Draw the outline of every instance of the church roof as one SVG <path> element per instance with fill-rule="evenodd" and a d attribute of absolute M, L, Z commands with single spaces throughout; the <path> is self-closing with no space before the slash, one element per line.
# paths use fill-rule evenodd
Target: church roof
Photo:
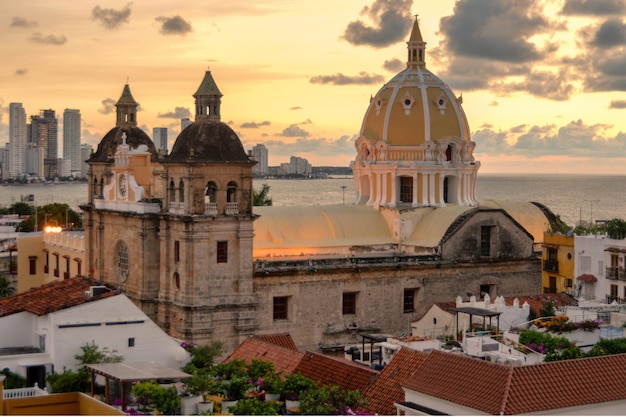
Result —
<path fill-rule="evenodd" d="M 158 152 L 151 138 L 139 127 L 127 126 L 116 126 L 109 131 L 103 138 L 98 145 L 97 149 L 89 158 L 88 162 L 107 162 L 113 159 L 118 146 L 122 143 L 122 135 L 126 133 L 126 142 L 132 150 L 143 144 L 148 147 L 148 151 L 152 154 L 154 159 L 158 156 Z"/>

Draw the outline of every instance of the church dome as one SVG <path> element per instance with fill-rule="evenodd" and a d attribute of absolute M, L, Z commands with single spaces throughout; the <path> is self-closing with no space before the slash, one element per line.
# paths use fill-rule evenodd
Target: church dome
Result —
<path fill-rule="evenodd" d="M 213 163 L 217 162 L 232 163 L 251 163 L 237 134 L 225 123 L 221 121 L 221 99 L 222 95 L 213 78 L 210 71 L 206 71 L 205 75 L 198 89 L 194 95 L 196 111 L 195 122 L 185 128 L 177 138 L 170 154 L 166 159 L 164 163 L 183 163 L 195 162 L 204 163 L 208 162 Z"/>
<path fill-rule="evenodd" d="M 422 37 L 416 20 L 408 43 L 409 55 L 406 68 L 395 76 L 382 87 L 371 100 L 362 124 L 360 135 L 370 140 L 382 140 L 390 146 L 411 146 L 422 145 L 426 142 L 453 137 L 466 141 L 470 141 L 470 131 L 466 117 L 461 105 L 462 98 L 456 97 L 451 89 L 425 66 L 425 43 Z"/>

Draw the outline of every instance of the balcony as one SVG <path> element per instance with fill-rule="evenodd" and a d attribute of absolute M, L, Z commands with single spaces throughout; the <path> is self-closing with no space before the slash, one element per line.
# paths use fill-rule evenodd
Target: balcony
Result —
<path fill-rule="evenodd" d="M 558 260 L 547 259 L 549 260 L 543 260 L 543 270 L 547 272 L 559 272 L 558 264 Z"/>
<path fill-rule="evenodd" d="M 606 303 L 609 304 L 613 302 L 614 301 L 618 303 L 619 304 L 623 304 L 626 302 L 626 298 L 621 298 L 614 295 L 612 295 L 606 294 L 605 299 L 606 297 Z"/>
<path fill-rule="evenodd" d="M 225 214 L 228 215 L 237 215 L 239 212 L 238 203 L 236 202 L 228 202 L 226 207 L 226 211 Z"/>
<path fill-rule="evenodd" d="M 626 280 L 626 273 L 624 268 L 616 267 L 610 266 L 612 267 L 606 267 L 605 277 L 610 280 Z"/>
<path fill-rule="evenodd" d="M 205 203 L 205 215 L 213 216 L 217 216 L 218 214 L 217 203 Z"/>

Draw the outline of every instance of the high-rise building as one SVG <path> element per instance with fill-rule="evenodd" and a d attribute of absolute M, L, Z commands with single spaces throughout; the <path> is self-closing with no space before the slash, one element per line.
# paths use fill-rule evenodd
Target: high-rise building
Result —
<path fill-rule="evenodd" d="M 192 123 L 190 119 L 188 118 L 182 118 L 181 121 L 181 131 L 183 130 Z"/>
<path fill-rule="evenodd" d="M 55 110 L 47 109 L 49 110 L 42 110 L 39 115 L 31 116 L 31 123 L 29 127 L 29 142 L 44 149 L 44 173 L 45 177 L 51 179 L 57 176 L 58 140 L 58 122 L 55 116 Z"/>
<path fill-rule="evenodd" d="M 26 113 L 21 103 L 10 103 L 9 108 L 10 117 L 9 124 L 9 150 L 10 154 L 8 172 L 9 170 L 9 177 L 15 178 L 24 174 L 26 166 L 27 129 L 26 118 Z"/>
<path fill-rule="evenodd" d="M 9 148 L 10 148 L 9 144 L 7 143 L 5 147 L 1 148 L 0 149 L 0 181 L 4 181 L 7 177 L 8 173 L 8 169 L 10 156 Z"/>
<path fill-rule="evenodd" d="M 80 150 L 81 134 L 81 117 L 80 110 L 76 109 L 65 109 L 63 115 L 63 159 L 67 161 L 71 161 L 71 171 L 76 172 L 81 170 Z"/>
<path fill-rule="evenodd" d="M 72 168 L 71 170 L 72 165 L 71 161 L 62 159 L 63 158 L 59 158 L 57 162 L 57 175 L 60 177 L 69 177 L 71 176 Z"/>
<path fill-rule="evenodd" d="M 159 152 L 163 154 L 167 154 L 168 150 L 168 129 L 165 127 L 154 127 L 153 130 L 153 141 Z"/>
<path fill-rule="evenodd" d="M 268 173 L 268 151 L 266 147 L 262 144 L 258 144 L 252 148 L 252 154 L 253 158 L 257 163 L 253 168 L 253 172 L 255 176 L 260 177 L 265 177 Z"/>
<path fill-rule="evenodd" d="M 26 165 L 27 173 L 39 177 L 44 177 L 44 149 L 32 143 L 29 143 L 27 151 L 27 163 Z"/>
<path fill-rule="evenodd" d="M 86 178 L 88 172 L 89 166 L 86 162 L 90 157 L 93 151 L 93 146 L 89 144 L 81 144 L 80 149 L 80 178 Z"/>

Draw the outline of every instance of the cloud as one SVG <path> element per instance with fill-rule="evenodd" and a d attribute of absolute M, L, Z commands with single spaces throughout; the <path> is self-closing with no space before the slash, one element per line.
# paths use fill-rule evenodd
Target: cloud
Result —
<path fill-rule="evenodd" d="M 28 72 L 29 71 L 25 68 L 17 68 L 14 74 L 17 76 L 23 76 L 27 74 Z"/>
<path fill-rule="evenodd" d="M 502 95 L 507 95 L 513 92 L 518 91 L 527 92 L 535 96 L 546 98 L 557 101 L 561 101 L 568 100 L 574 92 L 575 88 L 571 82 L 568 72 L 563 72 L 555 74 L 550 72 L 542 71 L 532 71 L 530 75 L 523 82 L 517 83 L 496 83 L 491 86 L 491 90 L 497 94 Z"/>
<path fill-rule="evenodd" d="M 385 79 L 382 75 L 368 74 L 363 71 L 356 76 L 348 76 L 341 73 L 338 73 L 334 75 L 321 75 L 312 77 L 309 81 L 313 84 L 322 84 L 345 85 L 366 85 L 379 84 L 385 81 Z"/>
<path fill-rule="evenodd" d="M 10 27 L 11 27 L 32 28 L 37 26 L 37 22 L 35 21 L 28 21 L 27 19 L 20 17 L 13 17 L 11 21 Z"/>
<path fill-rule="evenodd" d="M 367 6 L 363 8 L 360 14 L 369 18 L 373 25 L 369 25 L 361 20 L 357 20 L 349 23 L 344 32 L 341 38 L 353 45 L 362 46 L 370 46 L 376 48 L 383 48 L 405 39 L 412 24 L 411 9 L 413 2 L 412 0 L 375 0 L 371 6 Z"/>
<path fill-rule="evenodd" d="M 383 68 L 391 72 L 398 72 L 402 70 L 406 67 L 406 62 L 401 61 L 400 59 L 394 58 L 390 60 L 386 60 L 383 65 Z"/>
<path fill-rule="evenodd" d="M 566 0 L 560 13 L 564 15 L 612 15 L 626 12 L 626 2 L 623 0 Z"/>
<path fill-rule="evenodd" d="M 191 24 L 178 15 L 171 17 L 158 16 L 155 20 L 161 23 L 160 33 L 167 35 L 173 34 L 184 35 L 193 31 Z"/>
<path fill-rule="evenodd" d="M 114 113 L 115 109 L 116 100 L 109 98 L 102 100 L 102 108 L 97 110 L 99 113 L 106 114 Z"/>
<path fill-rule="evenodd" d="M 626 100 L 612 100 L 609 106 L 610 109 L 626 109 Z"/>
<path fill-rule="evenodd" d="M 591 42 L 595 46 L 602 48 L 610 48 L 621 45 L 626 45 L 626 26 L 621 19 L 609 19 L 601 24 L 597 30 Z"/>
<path fill-rule="evenodd" d="M 63 35 L 59 36 L 51 35 L 45 35 L 45 36 L 40 33 L 35 33 L 28 39 L 32 42 L 35 43 L 53 45 L 62 45 L 67 42 L 67 38 Z"/>
<path fill-rule="evenodd" d="M 315 154 L 316 156 L 333 157 L 340 155 L 346 155 L 346 158 L 352 158 L 355 154 L 354 143 L 359 136 L 352 136 L 344 135 L 336 139 L 322 138 L 300 138 L 294 141 L 274 139 L 264 141 L 263 143 L 272 155 L 291 156 L 301 154 Z M 250 148 L 256 144 L 256 142 L 244 143 L 244 148 Z"/>
<path fill-rule="evenodd" d="M 160 113 L 156 116 L 159 118 L 171 118 L 176 119 L 189 118 L 191 117 L 191 113 L 189 109 L 182 107 L 175 107 L 175 110 L 170 112 L 164 113 Z"/>
<path fill-rule="evenodd" d="M 289 109 L 291 110 L 299 110 L 304 109 L 300 106 L 294 106 Z"/>
<path fill-rule="evenodd" d="M 283 130 L 279 135 L 279 136 L 290 137 L 307 137 L 309 136 L 309 132 L 305 131 L 306 130 L 300 128 L 297 124 L 293 124 Z"/>
<path fill-rule="evenodd" d="M 97 21 L 103 26 L 108 29 L 116 29 L 124 23 L 128 23 L 131 12 L 131 7 L 132 3 L 128 3 L 124 8 L 118 10 L 110 8 L 108 9 L 104 9 L 99 6 L 94 7 L 92 10 L 92 19 Z"/>
<path fill-rule="evenodd" d="M 241 124 L 240 127 L 241 128 L 249 128 L 256 129 L 262 126 L 269 126 L 271 123 L 268 121 L 264 121 L 262 122 L 246 122 Z"/>

